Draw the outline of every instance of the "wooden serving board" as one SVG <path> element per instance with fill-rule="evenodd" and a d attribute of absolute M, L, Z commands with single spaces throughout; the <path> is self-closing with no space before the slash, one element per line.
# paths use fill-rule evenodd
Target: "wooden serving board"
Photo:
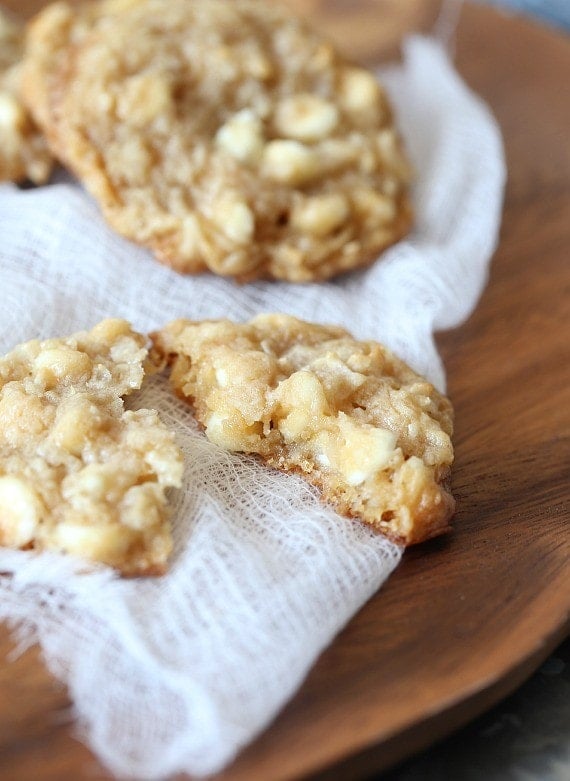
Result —
<path fill-rule="evenodd" d="M 454 535 L 411 551 L 383 589 L 359 612 L 314 667 L 301 689 L 268 730 L 217 778 L 221 781 L 273 781 L 305 777 L 352 779 L 368 776 L 432 742 L 471 719 L 516 688 L 568 632 L 570 603 L 569 467 L 570 349 L 570 100 L 570 38 L 481 6 L 465 5 L 456 42 L 457 67 L 469 84 L 488 101 L 501 123 L 507 151 L 509 178 L 501 242 L 483 299 L 468 324 L 439 338 L 456 412 L 454 491 L 459 501 Z M 74 739 L 66 692 L 44 670 L 37 649 L 0 668 L 0 776 L 10 781 L 56 781 L 109 778 L 88 750 Z M 289 0 L 300 10 L 305 10 L 356 59 L 370 63 L 385 59 L 402 32 L 424 28 L 435 18 L 436 2 L 405 0 Z M 12 648 L 7 628 L 0 628 L 0 657 L 5 659 Z M 13 8 L 30 12 L 39 3 L 12 1 Z"/>

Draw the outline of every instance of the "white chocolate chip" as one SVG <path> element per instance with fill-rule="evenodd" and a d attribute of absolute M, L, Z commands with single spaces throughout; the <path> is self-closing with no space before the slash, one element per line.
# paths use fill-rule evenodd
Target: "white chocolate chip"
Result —
<path fill-rule="evenodd" d="M 127 528 L 119 524 L 108 525 L 96 524 L 92 526 L 71 522 L 63 522 L 54 528 L 53 535 L 53 546 L 69 553 L 92 559 L 99 560 L 113 559 L 120 555 L 125 553 L 131 541 L 131 537 Z"/>
<path fill-rule="evenodd" d="M 39 375 L 43 380 L 48 388 L 53 387 L 60 381 L 74 381 L 91 373 L 93 365 L 88 355 L 80 351 L 65 347 L 59 347 L 43 350 L 36 359 L 35 367 Z"/>
<path fill-rule="evenodd" d="M 223 231 L 228 238 L 239 244 L 244 244 L 251 240 L 253 236 L 255 228 L 255 222 L 253 213 L 249 207 L 245 202 L 238 199 L 229 198 L 219 202 L 216 206 L 216 211 L 214 217 L 214 221 Z"/>
<path fill-rule="evenodd" d="M 209 416 L 205 430 L 208 437 L 213 443 L 230 451 L 240 451 L 243 447 L 243 443 L 247 441 L 248 437 L 258 434 L 257 427 L 253 426 L 247 424 L 240 413 L 234 409 L 232 413 L 224 413 L 214 412 Z"/>
<path fill-rule="evenodd" d="M 121 504 L 121 519 L 122 523 L 134 530 L 141 530 L 150 528 L 160 523 L 160 514 L 159 510 L 161 498 L 161 489 L 158 485 L 149 483 L 144 483 L 146 484 L 134 486 L 128 489 Z"/>
<path fill-rule="evenodd" d="M 319 171 L 319 160 L 317 154 L 311 149 L 297 141 L 280 139 L 269 142 L 266 146 L 263 153 L 263 171 L 264 175 L 278 182 L 290 185 L 301 185 L 313 180 Z"/>
<path fill-rule="evenodd" d="M 397 438 L 393 432 L 365 424 L 356 423 L 341 411 L 337 416 L 338 433 L 321 432 L 316 438 L 316 444 L 334 469 L 338 470 L 350 485 L 355 486 L 370 478 L 378 471 L 386 467 L 394 454 Z"/>
<path fill-rule="evenodd" d="M 180 231 L 181 235 L 180 242 L 180 252 L 183 257 L 188 258 L 193 258 L 199 256 L 200 250 L 199 251 L 202 236 L 199 222 L 196 215 L 189 214 L 180 220 Z"/>
<path fill-rule="evenodd" d="M 373 75 L 369 72 L 360 68 L 347 68 L 343 73 L 340 85 L 340 101 L 343 109 L 349 113 L 356 114 L 369 111 L 378 105 L 380 93 L 379 85 Z"/>
<path fill-rule="evenodd" d="M 340 194 L 330 194 L 308 198 L 299 204 L 293 213 L 292 222 L 293 226 L 299 230 L 317 237 L 323 237 L 331 233 L 345 222 L 349 214 L 349 207 L 346 197 Z"/>
<path fill-rule="evenodd" d="M 220 387 L 228 387 L 230 383 L 230 379 L 228 371 L 222 367 L 217 367 L 215 371 L 215 376 L 217 382 Z"/>
<path fill-rule="evenodd" d="M 258 159 L 261 154 L 264 145 L 263 128 L 260 119 L 250 109 L 245 109 L 237 113 L 218 129 L 215 138 L 217 146 L 241 162 L 252 162 Z"/>
<path fill-rule="evenodd" d="M 80 457 L 83 450 L 93 436 L 100 428 L 104 419 L 101 410 L 84 395 L 80 394 L 71 397 L 63 402 L 57 412 L 55 421 L 50 438 L 54 443 L 76 457 Z"/>
<path fill-rule="evenodd" d="M 113 475 L 104 464 L 92 463 L 84 467 L 78 472 L 71 474 L 64 480 L 62 493 L 64 497 L 79 509 L 88 507 L 91 502 L 109 499 L 110 494 L 117 489 Z"/>
<path fill-rule="evenodd" d="M 126 336 L 131 337 L 132 333 L 129 323 L 123 319 L 117 318 L 106 318 L 93 327 L 90 333 L 94 340 L 102 342 L 112 342 L 118 339 L 122 336 Z"/>
<path fill-rule="evenodd" d="M 318 378 L 310 371 L 299 371 L 282 381 L 275 390 L 274 397 L 279 406 L 279 414 L 278 427 L 286 442 L 294 440 L 303 435 L 310 437 L 315 426 L 328 411 L 328 403 L 322 386 Z"/>
<path fill-rule="evenodd" d="M 324 138 L 332 132 L 338 123 L 338 110 L 332 103 L 318 96 L 310 94 L 298 94 L 283 99 L 277 105 L 274 118 L 275 126 L 279 134 L 285 137 L 307 142 L 316 141 Z"/>
<path fill-rule="evenodd" d="M 23 124 L 25 119 L 23 109 L 15 98 L 10 94 L 6 92 L 0 92 L 0 129 L 17 132 Z"/>
<path fill-rule="evenodd" d="M 23 547 L 30 543 L 34 537 L 42 516 L 42 503 L 33 488 L 26 482 L 16 477 L 9 475 L 0 476 L 0 544 L 16 548 Z"/>

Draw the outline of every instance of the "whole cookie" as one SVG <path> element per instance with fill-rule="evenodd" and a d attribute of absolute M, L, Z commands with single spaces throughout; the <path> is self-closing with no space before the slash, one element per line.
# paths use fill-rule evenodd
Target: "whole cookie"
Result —
<path fill-rule="evenodd" d="M 24 45 L 24 27 L 0 10 L 0 181 L 22 181 L 28 179 L 36 184 L 41 184 L 47 180 L 51 172 L 53 160 L 44 137 L 35 125 L 20 98 L 21 63 Z"/>
<path fill-rule="evenodd" d="M 261 315 L 242 325 L 225 320 L 207 322 L 175 321 L 153 336 L 158 354 L 172 365 L 171 380 L 177 393 L 192 403 L 196 416 L 211 441 L 229 450 L 257 454 L 270 465 L 286 471 L 295 471 L 320 488 L 324 497 L 342 514 L 358 518 L 402 544 L 417 543 L 447 531 L 455 503 L 446 486 L 453 457 L 452 442 L 453 415 L 450 401 L 380 344 L 370 341 L 359 342 L 343 329 L 305 322 L 285 315 Z"/>
<path fill-rule="evenodd" d="M 371 73 L 344 61 L 331 44 L 278 4 L 252 0 L 106 0 L 76 8 L 62 2 L 50 6 L 31 23 L 23 92 L 29 106 L 47 136 L 54 153 L 76 173 L 99 202 L 108 222 L 122 234 L 153 249 L 159 259 L 181 272 L 194 273 L 206 270 L 244 280 L 271 278 L 299 281 L 322 280 L 373 261 L 381 250 L 405 235 L 412 215 L 407 194 L 409 171 L 385 92 Z"/>

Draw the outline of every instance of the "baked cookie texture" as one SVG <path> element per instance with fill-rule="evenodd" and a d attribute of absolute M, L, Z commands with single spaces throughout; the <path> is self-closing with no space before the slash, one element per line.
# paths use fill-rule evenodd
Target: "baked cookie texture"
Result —
<path fill-rule="evenodd" d="M 148 353 L 145 337 L 133 331 L 125 320 L 104 320 L 92 329 L 63 339 L 35 340 L 22 344 L 0 359 L 0 545 L 14 548 L 61 551 L 110 565 L 125 575 L 155 575 L 164 573 L 172 546 L 165 489 L 181 485 L 182 456 L 172 433 L 162 423 L 154 410 L 125 411 L 122 399 L 142 385 Z"/>
<path fill-rule="evenodd" d="M 384 89 L 370 72 L 345 62 L 331 44 L 280 5 L 259 0 L 104 0 L 75 8 L 61 1 L 41 12 L 30 27 L 24 77 L 24 97 L 56 156 L 73 170 L 99 202 L 106 219 L 118 232 L 152 249 L 160 260 L 183 273 L 209 271 L 241 279 L 272 278 L 301 282 L 325 279 L 373 261 L 381 250 L 400 239 L 410 229 L 411 213 L 408 190 L 410 170 Z"/>
<path fill-rule="evenodd" d="M 231 451 L 258 454 L 270 467 L 297 472 L 322 490 L 322 496 L 342 514 L 358 518 L 401 544 L 418 543 L 447 531 L 455 503 L 446 486 L 453 458 L 452 442 L 453 412 L 449 400 L 384 347 L 372 341 L 357 341 L 341 328 L 311 324 L 289 316 L 270 313 L 240 325 L 226 320 L 199 322 L 178 319 L 153 336 L 158 361 L 171 363 L 171 381 L 177 393 L 193 405 L 196 416 L 211 441 Z"/>
<path fill-rule="evenodd" d="M 24 27 L 0 9 L 0 181 L 10 181 L 19 182 L 27 179 L 36 184 L 47 182 L 53 166 L 53 159 L 48 149 L 47 142 L 33 121 L 29 113 L 25 108 L 20 97 L 20 88 L 24 42 Z"/>

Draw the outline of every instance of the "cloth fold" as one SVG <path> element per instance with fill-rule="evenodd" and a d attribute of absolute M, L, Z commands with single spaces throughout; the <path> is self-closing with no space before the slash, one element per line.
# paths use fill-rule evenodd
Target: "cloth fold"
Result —
<path fill-rule="evenodd" d="M 185 405 L 173 396 L 164 377 L 154 377 L 128 405 L 154 407 L 177 432 L 187 462 L 184 487 L 175 497 L 174 525 L 175 551 L 170 572 L 161 579 L 122 580 L 106 569 L 80 574 L 78 562 L 62 556 L 0 549 L 0 617 L 17 626 L 23 641 L 40 642 L 48 668 L 69 687 L 81 737 L 116 776 L 152 779 L 183 771 L 198 775 L 218 771 L 261 731 L 294 693 L 323 648 L 388 577 L 400 559 L 402 550 L 362 525 L 337 517 L 299 477 L 274 473 L 250 458 L 227 454 L 205 440 Z M 260 282 L 242 287 L 214 276 L 182 277 L 155 262 L 147 251 L 130 244 L 107 228 L 90 198 L 72 181 L 25 192 L 8 185 L 0 187 L 0 262 L 4 300 L 0 318 L 0 348 L 5 352 L 19 341 L 67 334 L 90 327 L 105 316 L 125 317 L 140 331 L 153 331 L 174 317 L 245 319 L 262 311 L 282 311 L 317 322 L 343 324 L 357 337 L 381 340 L 442 389 L 446 380 L 434 341 L 434 330 L 456 326 L 470 314 L 484 286 L 499 227 L 505 171 L 500 132 L 488 109 L 460 80 L 443 49 L 432 39 L 416 37 L 406 40 L 403 64 L 383 71 L 417 175 L 414 199 L 417 217 L 415 231 L 367 269 L 327 283 L 308 285 Z"/>

